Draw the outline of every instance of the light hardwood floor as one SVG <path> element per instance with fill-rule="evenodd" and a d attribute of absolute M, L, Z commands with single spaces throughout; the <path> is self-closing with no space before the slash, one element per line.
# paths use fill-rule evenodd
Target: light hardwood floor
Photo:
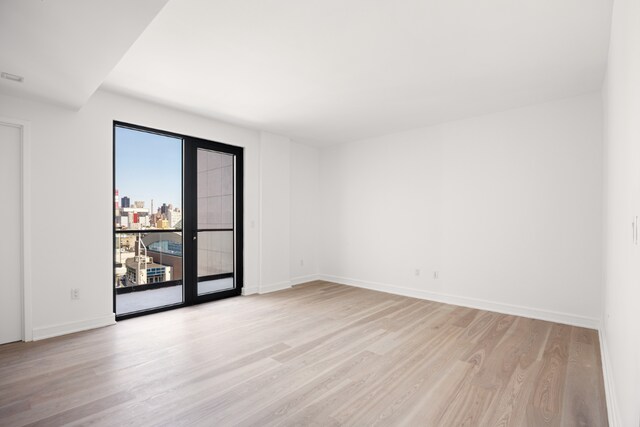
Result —
<path fill-rule="evenodd" d="M 33 343 L 17 343 L 0 346 L 0 426 L 32 425 L 152 425 L 261 426 L 276 425 L 535 426 L 606 426 L 607 419 L 597 331 L 415 299 L 322 282 L 318 282 L 271 294 L 235 298 L 124 321 L 114 326 Z"/>

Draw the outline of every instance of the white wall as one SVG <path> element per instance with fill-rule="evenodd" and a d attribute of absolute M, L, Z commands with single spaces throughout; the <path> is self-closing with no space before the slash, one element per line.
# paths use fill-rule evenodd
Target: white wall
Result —
<path fill-rule="evenodd" d="M 285 288 L 316 279 L 318 271 L 318 200 L 319 154 L 318 149 L 294 142 L 287 137 L 261 132 L 261 202 L 262 222 L 271 226 L 262 228 L 261 246 L 261 277 L 259 289 L 254 290 L 262 293 Z M 253 291 L 248 288 L 247 293 Z"/>
<path fill-rule="evenodd" d="M 292 142 L 288 138 L 232 125 L 108 92 L 98 91 L 79 112 L 48 104 L 0 95 L 0 116 L 26 120 L 31 123 L 32 133 L 33 321 L 35 339 L 113 323 L 111 254 L 112 176 L 112 123 L 117 120 L 245 147 L 244 207 L 245 211 L 245 293 L 272 291 L 299 282 L 301 277 L 317 273 L 315 209 L 318 163 L 317 150 Z M 80 288 L 80 300 L 70 300 L 71 288 Z M 305 265 L 292 267 L 292 259 L 305 259 Z"/>
<path fill-rule="evenodd" d="M 99 326 L 113 321 L 112 296 L 112 239 L 111 235 L 112 195 L 112 121 L 118 120 L 219 141 L 245 147 L 245 285 L 256 288 L 259 282 L 260 188 L 260 133 L 250 130 L 106 92 L 97 92 L 80 113 L 50 105 L 0 95 L 0 116 L 29 120 L 32 128 L 32 250 L 33 317 L 34 339 L 85 328 Z M 70 288 L 80 288 L 80 300 L 71 301 Z M 288 254 L 281 257 L 288 267 Z M 267 229 L 271 224 L 262 222 Z"/>
<path fill-rule="evenodd" d="M 324 149 L 321 154 L 321 274 L 331 280 L 410 295 L 596 327 L 600 316 L 602 189 L 602 113 L 599 93 L 583 96 L 351 143 Z M 433 279 L 434 270 L 439 272 L 439 279 Z"/>
<path fill-rule="evenodd" d="M 291 226 L 290 245 L 290 273 L 292 284 L 302 283 L 317 279 L 318 272 L 319 210 L 319 149 L 293 142 L 291 146 L 290 165 L 290 222 Z"/>
<path fill-rule="evenodd" d="M 260 173 L 262 222 L 261 251 L 260 293 L 286 288 L 290 286 L 289 258 L 290 254 L 290 147 L 291 143 L 289 138 L 264 132 L 261 132 L 261 139 Z M 263 225 L 270 224 L 269 228 Z"/>
<path fill-rule="evenodd" d="M 640 3 L 634 0 L 615 0 L 614 6 L 607 75 L 603 92 L 605 112 L 605 211 L 604 230 L 605 238 L 604 251 L 605 267 L 603 295 L 604 307 L 604 325 L 603 329 L 605 361 L 609 377 L 609 411 L 620 426 L 640 426 L 640 246 L 634 245 L 631 225 L 636 215 L 640 215 Z"/>

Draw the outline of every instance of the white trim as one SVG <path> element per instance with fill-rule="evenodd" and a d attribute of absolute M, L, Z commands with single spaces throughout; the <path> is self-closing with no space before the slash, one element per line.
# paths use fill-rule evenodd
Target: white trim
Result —
<path fill-rule="evenodd" d="M 314 275 L 301 276 L 290 279 L 290 282 L 291 286 L 294 286 L 306 283 L 315 281 L 320 280 L 320 276 L 317 274 L 312 274 Z"/>
<path fill-rule="evenodd" d="M 38 328 L 34 328 L 33 333 L 33 340 L 40 340 L 68 334 L 107 326 L 115 324 L 115 314 L 111 313 L 106 315 L 81 321 L 76 321 L 64 323 Z"/>
<path fill-rule="evenodd" d="M 245 296 L 256 294 L 258 293 L 258 288 L 256 287 L 250 287 L 244 286 L 242 289 L 242 295 Z"/>
<path fill-rule="evenodd" d="M 284 281 L 267 285 L 261 285 L 258 292 L 261 294 L 263 294 L 278 291 L 286 289 L 291 288 L 291 282 L 287 280 L 288 281 Z"/>
<path fill-rule="evenodd" d="M 32 320 L 32 293 L 31 270 L 31 154 L 31 127 L 30 122 L 23 120 L 5 117 L 0 117 L 0 123 L 10 126 L 19 128 L 21 135 L 21 176 L 22 222 L 21 226 L 22 252 L 21 256 L 22 268 L 22 281 L 21 285 L 22 301 L 22 337 L 23 341 L 32 341 L 33 337 Z"/>
<path fill-rule="evenodd" d="M 259 226 L 258 235 L 258 283 L 255 292 L 258 292 L 263 282 L 263 270 L 262 266 L 263 262 L 263 174 L 263 144 L 262 131 L 259 135 L 258 160 L 258 194 L 259 198 L 258 209 L 258 228 Z"/>
<path fill-rule="evenodd" d="M 599 336 L 601 357 L 606 399 L 608 418 L 610 427 L 618 427 L 619 423 L 618 424 L 619 417 L 616 403 L 614 382 L 611 361 L 608 349 L 607 341 L 604 327 L 599 328 Z"/>
<path fill-rule="evenodd" d="M 288 281 L 285 281 L 259 287 L 249 287 L 245 286 L 242 290 L 242 295 L 246 296 L 256 294 L 263 294 L 273 292 L 290 288 L 294 286 L 306 283 L 315 281 L 320 279 L 320 276 L 316 274 L 310 275 L 293 278 Z"/>
<path fill-rule="evenodd" d="M 535 308 L 489 301 L 481 299 L 465 297 L 436 292 L 401 287 L 387 284 L 363 281 L 354 279 L 328 275 L 320 275 L 321 280 L 357 287 L 400 295 L 478 309 L 554 322 L 593 329 L 600 329 L 600 319 Z"/>

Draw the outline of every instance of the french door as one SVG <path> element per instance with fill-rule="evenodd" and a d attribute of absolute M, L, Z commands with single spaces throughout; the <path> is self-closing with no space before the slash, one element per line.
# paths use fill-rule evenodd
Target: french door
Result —
<path fill-rule="evenodd" d="M 243 196 L 243 148 L 226 144 L 114 121 L 114 218 L 113 222 L 114 248 L 114 310 L 118 320 L 240 294 L 243 283 Z"/>
<path fill-rule="evenodd" d="M 186 233 L 185 253 L 188 265 L 188 285 L 187 290 L 190 294 L 190 301 L 201 302 L 240 294 L 243 281 L 242 245 L 243 235 L 242 221 L 243 215 L 242 197 L 243 153 L 241 148 L 195 138 L 188 138 L 185 147 L 185 163 L 188 167 L 188 172 L 185 176 L 185 187 L 189 189 L 185 194 L 186 205 L 190 207 L 185 229 Z"/>

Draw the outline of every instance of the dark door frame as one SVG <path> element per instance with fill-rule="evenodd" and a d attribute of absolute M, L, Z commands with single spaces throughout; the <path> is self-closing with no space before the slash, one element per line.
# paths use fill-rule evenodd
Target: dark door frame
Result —
<path fill-rule="evenodd" d="M 116 320 L 121 320 L 183 307 L 224 298 L 240 295 L 244 282 L 244 208 L 243 204 L 244 174 L 244 148 L 223 143 L 124 122 L 114 120 L 112 128 L 113 135 L 112 148 L 112 190 L 110 199 L 112 204 L 116 186 L 116 128 L 120 127 L 182 139 L 182 201 L 183 273 L 182 281 L 184 298 L 182 303 L 165 306 L 142 311 L 116 315 Z M 197 296 L 197 248 L 195 238 L 197 227 L 197 148 L 202 148 L 235 155 L 234 192 L 235 205 L 234 212 L 235 231 L 234 252 L 234 265 L 235 285 L 234 289 Z M 112 209 L 112 276 L 113 310 L 116 314 L 115 261 L 116 238 L 115 217 L 115 209 Z"/>
<path fill-rule="evenodd" d="M 183 224 L 183 254 L 186 258 L 186 266 L 187 282 L 193 285 L 186 287 L 185 297 L 188 305 L 234 296 L 241 294 L 243 282 L 243 182 L 243 148 L 192 137 L 185 137 L 184 153 L 185 161 L 184 186 L 193 190 L 184 192 L 185 206 L 190 206 L 190 211 L 183 210 L 188 218 Z M 198 281 L 197 268 L 197 243 L 196 239 L 198 230 L 197 223 L 197 152 L 199 148 L 235 155 L 234 174 L 235 178 L 234 189 L 235 206 L 234 211 L 235 232 L 234 253 L 234 263 L 235 285 L 234 289 L 197 296 L 197 285 Z M 221 275 L 217 277 L 212 276 L 200 278 L 204 280 L 221 277 L 228 275 Z"/>

